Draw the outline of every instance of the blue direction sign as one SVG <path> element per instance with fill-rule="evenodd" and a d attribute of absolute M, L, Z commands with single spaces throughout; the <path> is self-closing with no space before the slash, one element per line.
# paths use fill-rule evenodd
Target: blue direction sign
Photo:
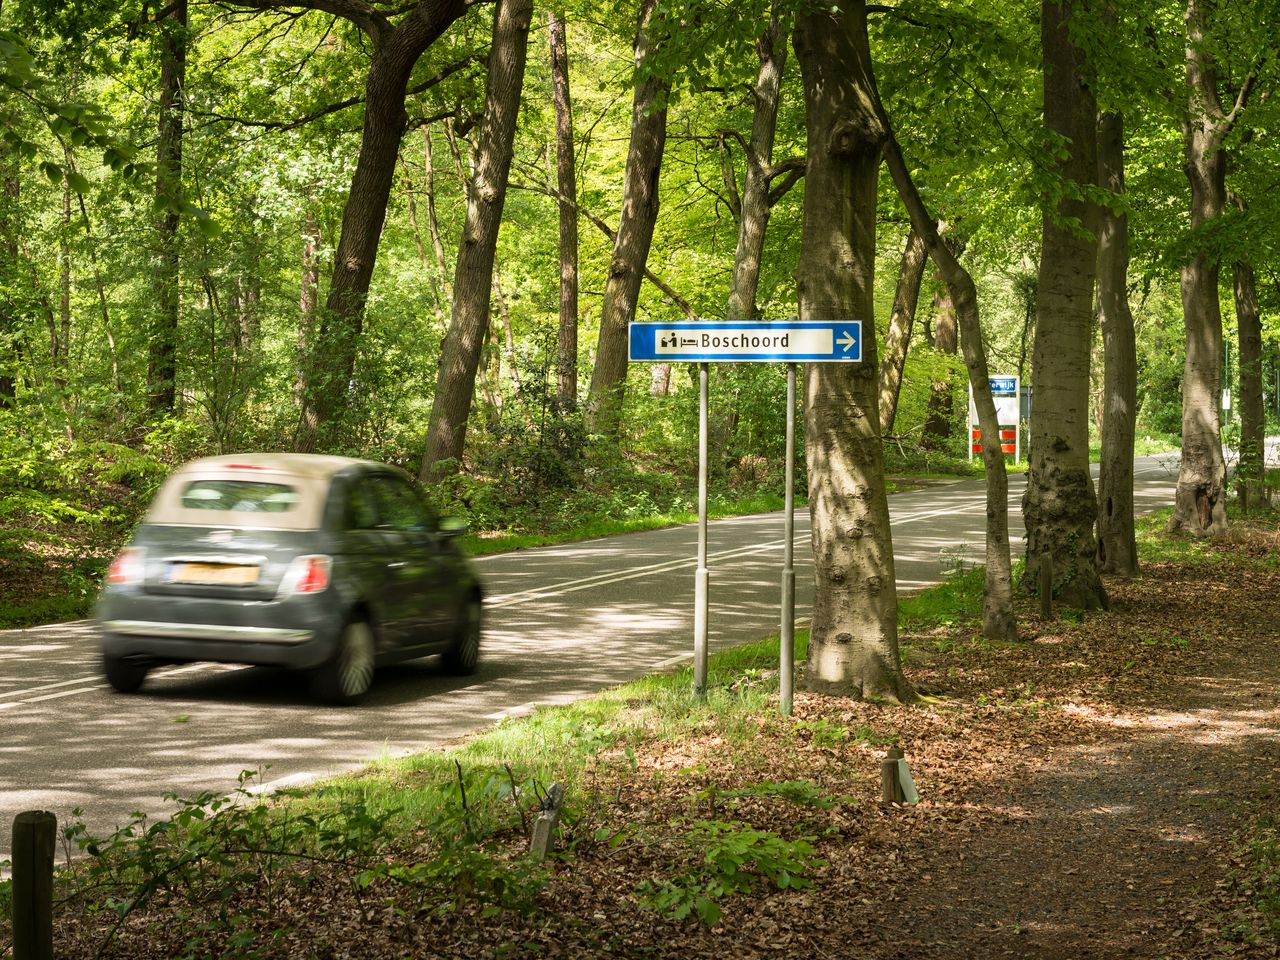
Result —
<path fill-rule="evenodd" d="M 1016 397 L 1018 393 L 1018 376 L 991 376 L 989 380 L 990 389 L 993 397 Z"/>
<path fill-rule="evenodd" d="M 656 322 L 630 323 L 629 328 L 629 359 L 634 361 L 679 362 L 859 362 L 862 358 L 862 325 L 860 321 L 789 321 L 767 322 L 728 321 Z"/>

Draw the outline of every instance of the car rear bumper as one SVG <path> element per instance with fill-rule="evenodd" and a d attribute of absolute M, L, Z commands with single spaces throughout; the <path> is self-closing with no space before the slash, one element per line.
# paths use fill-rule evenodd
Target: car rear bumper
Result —
<path fill-rule="evenodd" d="M 122 591 L 105 593 L 97 610 L 103 654 L 120 659 L 171 663 L 205 661 L 280 666 L 299 670 L 315 667 L 331 659 L 338 646 L 346 611 L 336 596 L 295 597 L 281 602 L 247 602 L 212 599 L 147 596 Z"/>
<path fill-rule="evenodd" d="M 232 642 L 287 644 L 305 643 L 315 637 L 315 631 L 272 627 L 236 626 L 131 620 L 113 620 L 102 623 L 102 627 L 106 632 L 139 637 L 168 638 L 179 640 L 225 641 Z"/>

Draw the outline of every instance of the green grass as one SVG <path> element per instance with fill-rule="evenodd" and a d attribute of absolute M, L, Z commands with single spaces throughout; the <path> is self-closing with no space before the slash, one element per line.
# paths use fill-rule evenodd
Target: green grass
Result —
<path fill-rule="evenodd" d="M 693 695 L 691 667 L 650 675 L 568 705 L 538 709 L 526 717 L 506 719 L 457 746 L 376 763 L 357 774 L 326 782 L 308 802 L 339 803 L 357 796 L 374 811 L 395 810 L 408 821 L 432 819 L 442 804 L 454 802 L 460 768 L 468 778 L 478 771 L 501 780 L 508 765 L 524 783 L 579 785 L 590 763 L 604 754 L 614 762 L 626 763 L 630 751 L 647 742 L 680 740 L 712 725 L 729 750 L 761 736 L 760 718 L 775 715 L 778 695 L 779 637 L 774 636 L 717 652 L 709 658 L 707 697 L 701 701 Z M 981 611 L 983 570 L 976 567 L 900 602 L 900 630 L 921 631 L 977 618 Z M 796 632 L 796 663 L 805 661 L 809 631 Z M 869 731 L 840 731 L 844 737 L 860 740 L 875 736 Z M 779 717 L 777 736 L 787 733 Z"/>
<path fill-rule="evenodd" d="M 470 534 L 464 538 L 464 549 L 472 555 L 482 555 L 583 540 L 625 533 L 664 528 L 698 522 L 698 513 L 684 510 L 664 511 L 640 517 L 620 519 L 602 517 L 593 518 L 573 527 L 548 533 L 486 534 Z M 711 498 L 708 504 L 708 516 L 713 519 L 771 512 L 783 509 L 785 502 L 781 494 L 757 494 L 733 499 Z M 801 498 L 797 498 L 797 509 L 808 504 Z"/>

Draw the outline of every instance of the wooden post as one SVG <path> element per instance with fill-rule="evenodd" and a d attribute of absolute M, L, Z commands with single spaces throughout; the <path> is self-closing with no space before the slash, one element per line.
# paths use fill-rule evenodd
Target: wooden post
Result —
<path fill-rule="evenodd" d="M 1040 617 L 1047 620 L 1052 618 L 1053 565 L 1052 554 L 1046 552 L 1042 557 L 1039 571 Z"/>
<path fill-rule="evenodd" d="M 53 865 L 56 842 L 56 818 L 53 813 L 42 811 L 29 811 L 18 814 L 13 823 L 12 838 L 12 902 L 13 960 L 53 960 L 52 918 L 53 890 Z"/>
<path fill-rule="evenodd" d="M 536 860 L 543 861 L 551 850 L 554 831 L 557 825 L 563 805 L 565 789 L 561 783 L 553 783 L 548 789 L 546 797 L 542 804 L 542 810 L 535 821 L 531 838 L 530 851 Z"/>
<path fill-rule="evenodd" d="M 1247 479 L 1241 483 L 1239 490 L 1240 508 L 1240 512 L 1242 516 L 1248 516 L 1249 492 L 1250 483 Z"/>
<path fill-rule="evenodd" d="M 886 803 L 903 803 L 905 799 L 898 773 L 898 761 L 904 758 L 903 749 L 896 747 L 890 747 L 882 764 L 882 800 Z"/>

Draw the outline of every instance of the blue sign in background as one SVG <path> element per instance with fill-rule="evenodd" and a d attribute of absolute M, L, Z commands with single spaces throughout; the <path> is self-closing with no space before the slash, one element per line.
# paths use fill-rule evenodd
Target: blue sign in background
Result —
<path fill-rule="evenodd" d="M 860 321 L 790 321 L 768 322 L 723 321 L 646 322 L 629 324 L 629 357 L 631 361 L 650 362 L 857 362 L 862 360 L 862 325 Z"/>
<path fill-rule="evenodd" d="M 989 382 L 990 388 L 993 396 L 1016 396 L 1018 392 L 1018 377 L 990 377 Z"/>

